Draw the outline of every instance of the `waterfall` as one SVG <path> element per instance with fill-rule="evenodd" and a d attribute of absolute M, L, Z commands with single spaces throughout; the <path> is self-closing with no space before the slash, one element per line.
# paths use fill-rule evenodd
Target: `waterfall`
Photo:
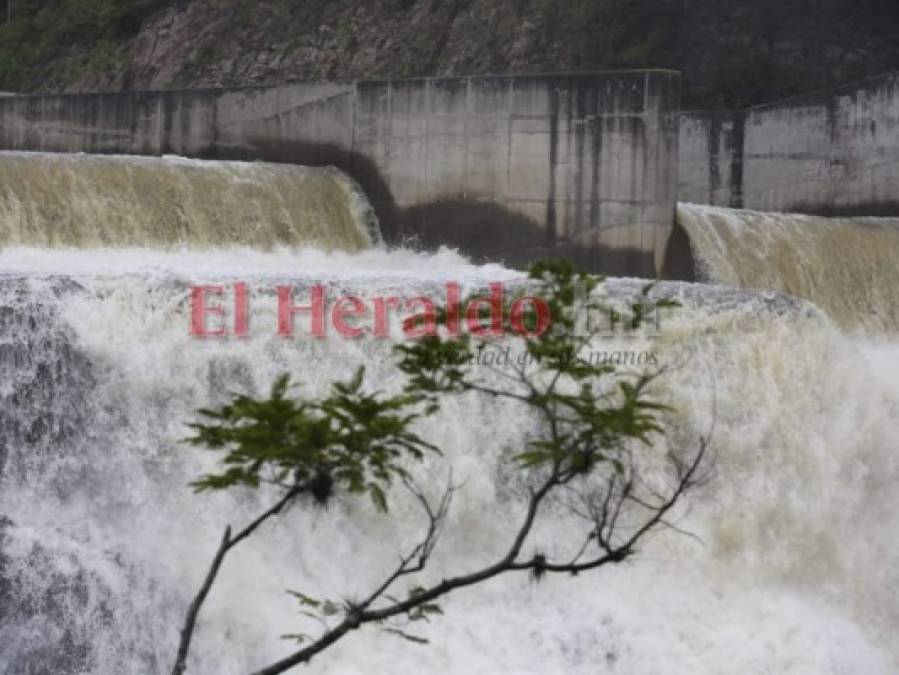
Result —
<path fill-rule="evenodd" d="M 654 350 L 672 368 L 662 392 L 678 409 L 675 425 L 688 443 L 715 421 L 716 479 L 693 497 L 677 524 L 700 539 L 660 532 L 628 566 L 538 583 L 510 576 L 445 600 L 446 615 L 420 629 L 433 644 L 418 647 L 373 629 L 353 635 L 314 664 L 322 673 L 407 672 L 594 672 L 597 667 L 628 673 L 765 672 L 894 673 L 899 657 L 893 637 L 899 625 L 899 549 L 892 536 L 899 524 L 899 461 L 894 449 L 899 426 L 895 352 L 851 341 L 812 307 L 775 294 L 746 293 L 685 284 L 666 284 L 660 291 L 684 300 L 655 338 L 638 338 L 617 348 Z M 194 495 L 186 484 L 211 466 L 212 457 L 179 444 L 195 408 L 222 403 L 230 390 L 262 394 L 279 372 L 290 371 L 310 395 L 365 364 L 371 387 L 396 391 L 402 380 L 389 360 L 390 341 L 276 337 L 273 282 L 288 281 L 301 288 L 315 280 L 363 295 L 436 292 L 445 279 L 459 280 L 468 288 L 517 276 L 499 267 L 474 267 L 451 253 L 304 254 L 301 274 L 291 270 L 289 257 L 263 253 L 243 260 L 227 252 L 182 254 L 149 251 L 124 274 L 114 252 L 89 254 L 100 274 L 71 252 L 6 252 L 0 258 L 6 272 L 0 281 L 0 399 L 2 554 L 0 569 L 0 662 L 14 673 L 163 673 L 169 667 L 185 606 L 198 585 L 224 524 L 243 522 L 271 499 L 271 494 Z M 291 648 L 278 635 L 317 629 L 299 616 L 285 588 L 335 598 L 360 594 L 384 574 L 422 522 L 414 506 L 398 498 L 389 517 L 374 514 L 365 500 L 343 499 L 326 511 L 296 508 L 228 560 L 200 620 L 191 673 L 245 673 Z M 437 490 L 450 466 L 463 486 L 427 580 L 463 571 L 498 554 L 521 508 L 508 455 L 532 424 L 521 409 L 474 397 L 447 400 L 441 416 L 422 425 L 421 432 L 446 452 L 416 470 L 424 483 Z M 189 286 L 199 268 L 203 282 L 245 280 L 253 290 L 253 334 L 242 340 L 198 340 L 189 336 Z M 560 514 L 550 514 L 541 528 L 560 546 L 575 543 Z M 216 279 L 209 271 L 226 265 L 227 274 Z"/>
<path fill-rule="evenodd" d="M 522 275 L 497 265 L 474 265 L 450 250 L 426 253 L 368 247 L 360 214 L 347 200 L 317 199 L 323 185 L 341 195 L 349 183 L 334 171 L 161 160 L 5 155 L 0 170 L 11 177 L 13 164 L 32 176 L 1 187 L 3 241 L 18 244 L 0 249 L 0 672 L 20 674 L 163 674 L 170 670 L 184 613 L 206 570 L 226 524 L 241 526 L 272 502 L 268 491 L 194 495 L 187 483 L 214 467 L 214 455 L 179 443 L 198 408 L 220 405 L 235 391 L 263 395 L 279 373 L 290 372 L 305 394 L 316 395 L 365 364 L 367 388 L 397 392 L 404 381 L 391 360 L 392 339 L 278 337 L 275 284 L 292 283 L 299 299 L 312 283 L 367 298 L 386 295 L 439 297 L 448 280 L 470 291 L 496 281 L 518 284 Z M 733 263 L 733 284 L 771 287 L 763 292 L 669 281 L 655 291 L 683 303 L 663 316 L 656 332 L 602 338 L 596 349 L 653 353 L 668 370 L 656 393 L 673 406 L 671 441 L 687 448 L 711 431 L 715 474 L 674 516 L 677 530 L 659 530 L 629 563 L 573 577 L 502 577 L 442 599 L 443 615 L 409 628 L 431 644 L 416 645 L 371 626 L 347 637 L 312 663 L 314 673 L 625 673 L 635 675 L 754 672 L 885 675 L 899 670 L 899 489 L 899 346 L 846 333 L 828 315 L 832 309 L 779 293 L 777 277 L 750 276 L 752 264 Z M 415 503 L 397 491 L 389 515 L 375 513 L 366 498 L 342 497 L 325 510 L 298 505 L 229 556 L 200 616 L 188 672 L 200 675 L 246 674 L 293 650 L 279 635 L 316 631 L 284 589 L 337 600 L 360 596 L 381 580 L 425 524 Z M 472 569 L 503 552 L 526 499 L 511 458 L 535 423 L 522 407 L 471 394 L 445 399 L 439 416 L 418 422 L 418 431 L 445 452 L 411 468 L 424 488 L 436 495 L 451 468 L 460 488 L 423 584 Z M 245 338 L 198 339 L 190 335 L 192 283 L 229 285 L 244 280 L 250 289 L 251 330 Z M 215 199 L 198 202 L 210 182 L 236 202 L 243 193 L 279 206 L 237 206 L 241 219 L 255 208 L 271 209 L 271 228 L 257 212 L 254 234 L 222 210 L 224 243 L 214 236 Z M 707 259 L 711 278 L 730 268 L 711 237 L 711 210 L 682 206 L 681 219 Z M 584 534 L 554 507 L 535 528 L 550 553 L 578 547 Z M 304 218 L 284 221 L 284 212 L 320 214 L 325 224 L 353 223 L 325 249 L 287 246 L 315 241 Z M 777 248 L 783 278 L 813 278 L 786 265 L 831 265 L 823 258 L 795 258 Z M 625 298 L 641 288 L 637 281 L 609 280 L 609 294 Z M 142 215 L 144 208 L 173 214 L 164 234 Z M 43 187 L 55 181 L 64 198 Z M 169 187 L 135 188 L 142 181 Z"/>
<path fill-rule="evenodd" d="M 312 245 L 325 249 L 358 250 L 369 247 L 377 236 L 377 226 L 365 196 L 348 177 L 333 168 L 312 168 L 282 164 L 187 160 L 179 157 L 139 157 L 0 152 L 0 246 L 19 246 L 88 248 L 137 246 L 149 248 L 249 246 L 259 248 Z"/>
<path fill-rule="evenodd" d="M 899 335 L 899 218 L 827 218 L 794 214 L 758 212 L 681 203 L 678 208 L 678 223 L 686 230 L 693 248 L 701 277 L 720 283 L 750 289 L 775 289 L 813 301 L 844 328 L 876 334 Z"/>

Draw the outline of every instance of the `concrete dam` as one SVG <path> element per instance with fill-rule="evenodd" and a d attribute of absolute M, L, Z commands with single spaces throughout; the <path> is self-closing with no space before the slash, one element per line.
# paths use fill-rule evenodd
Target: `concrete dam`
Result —
<path fill-rule="evenodd" d="M 314 396 L 364 364 L 367 388 L 402 393 L 406 379 L 393 361 L 394 338 L 312 339 L 304 315 L 293 340 L 277 334 L 280 283 L 296 288 L 296 305 L 308 304 L 313 284 L 362 299 L 441 297 L 450 282 L 469 292 L 524 279 L 510 264 L 562 253 L 604 273 L 703 279 L 715 284 L 664 281 L 652 290 L 681 304 L 652 333 L 602 336 L 590 349 L 652 355 L 667 372 L 658 382 L 659 401 L 671 405 L 671 434 L 645 450 L 661 454 L 714 428 L 715 472 L 636 561 L 599 578 L 583 573 L 561 582 L 508 577 L 448 601 L 446 614 L 416 629 L 433 649 L 364 630 L 312 667 L 323 674 L 618 673 L 857 673 L 891 675 L 899 671 L 899 500 L 898 231 L 891 205 L 891 79 L 764 109 L 715 115 L 679 112 L 677 74 L 655 71 L 524 77 L 451 78 L 195 91 L 0 98 L 0 672 L 67 675 L 170 672 L 181 620 L 225 522 L 239 523 L 269 502 L 270 493 L 222 493 L 214 503 L 188 489 L 188 481 L 209 470 L 211 458 L 180 443 L 198 407 L 219 407 L 231 392 L 262 393 L 285 371 Z M 387 518 L 350 499 L 325 510 L 297 509 L 225 565 L 199 619 L 188 673 L 241 675 L 294 650 L 283 630 L 311 630 L 285 587 L 346 598 L 375 585 L 396 565 L 396 548 L 422 525 L 413 495 L 398 495 Z M 456 467 L 462 491 L 432 564 L 436 579 L 458 574 L 476 558 L 500 555 L 528 485 L 510 472 L 510 452 L 541 431 L 533 414 L 510 400 L 465 396 L 446 401 L 438 416 L 420 420 L 420 434 L 445 450 L 413 470 L 427 490 L 439 488 L 448 465 Z M 190 332 L 195 284 L 234 288 L 239 280 L 251 288 L 253 327 L 246 335 L 201 339 Z M 562 552 L 583 550 L 583 534 L 555 507 L 542 525 Z M 609 279 L 609 298 L 633 299 L 645 285 L 640 279 Z M 806 214 L 765 212 L 802 204 Z"/>
<path fill-rule="evenodd" d="M 388 242 L 414 241 L 423 246 L 450 245 L 480 259 L 503 259 L 514 264 L 551 254 L 572 256 L 591 268 L 652 277 L 662 267 L 665 245 L 672 226 L 676 195 L 679 77 L 675 72 L 651 71 L 533 76 L 462 77 L 213 90 L 14 97 L 0 100 L 0 149 L 48 152 L 159 155 L 225 160 L 257 160 L 314 166 L 333 165 L 351 176 L 369 197 Z"/>
<path fill-rule="evenodd" d="M 709 280 L 750 288 L 776 288 L 859 316 L 847 322 L 899 327 L 890 289 L 878 288 L 879 311 L 821 289 L 835 285 L 783 273 L 815 249 L 825 256 L 814 269 L 826 269 L 852 224 L 777 216 L 730 215 L 676 207 L 678 202 L 822 216 L 898 216 L 899 204 L 899 75 L 895 74 L 737 112 L 680 112 L 679 74 L 669 71 L 629 71 L 549 75 L 456 77 L 228 89 L 1 97 L 0 102 L 0 150 L 121 155 L 175 155 L 190 158 L 268 163 L 254 180 L 275 182 L 268 205 L 257 193 L 251 215 L 243 198 L 221 182 L 204 187 L 224 201 L 203 217 L 221 222 L 223 244 L 242 240 L 227 228 L 255 231 L 261 218 L 275 221 L 301 217 L 298 200 L 312 198 L 314 179 L 304 177 L 298 195 L 284 196 L 290 170 L 276 165 L 332 166 L 344 172 L 366 202 L 385 242 L 434 250 L 444 244 L 480 261 L 501 261 L 514 266 L 547 256 L 567 256 L 588 269 L 609 275 Z M 26 176 L 41 163 L 20 158 L 2 163 L 7 212 L 21 202 L 15 189 L 43 193 L 41 208 L 21 212 L 38 228 L 60 229 L 57 217 L 38 225 L 40 209 L 64 213 L 65 193 L 76 206 L 98 191 L 113 190 L 119 178 L 101 186 L 82 179 L 93 170 L 82 165 L 80 195 L 52 190 L 53 177 L 68 161 L 48 173 L 46 187 L 25 187 Z M 874 227 L 861 221 L 861 236 L 848 235 L 844 244 L 859 254 L 839 262 L 854 268 L 839 277 L 871 291 L 875 268 L 894 278 L 899 222 L 884 218 Z M 170 220 L 187 193 L 175 191 L 166 206 L 164 177 L 175 165 L 160 165 L 160 184 L 148 179 L 152 164 L 118 164 L 132 179 L 143 170 L 143 182 L 129 191 L 138 201 L 113 210 L 144 213 L 145 219 Z M 752 227 L 729 239 L 720 235 L 724 223 L 767 222 L 765 233 L 798 233 L 758 252 L 735 242 L 753 240 Z M 269 245 L 301 241 L 281 233 Z M 310 211 L 311 227 L 331 227 Z M 207 239 L 215 236 L 214 222 L 202 224 Z M 180 223 L 175 230 L 194 238 Z"/>

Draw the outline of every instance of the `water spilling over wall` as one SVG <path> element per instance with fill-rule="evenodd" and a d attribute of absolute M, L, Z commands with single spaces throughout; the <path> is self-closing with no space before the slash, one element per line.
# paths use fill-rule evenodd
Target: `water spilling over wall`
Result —
<path fill-rule="evenodd" d="M 171 667 L 180 623 L 226 523 L 243 524 L 271 502 L 271 494 L 194 495 L 187 483 L 211 468 L 212 456 L 179 444 L 197 408 L 219 405 L 234 391 L 260 394 L 285 370 L 312 396 L 365 364 L 370 388 L 395 392 L 403 382 L 390 357 L 391 340 L 278 338 L 274 285 L 282 281 L 304 287 L 319 282 L 360 295 L 440 296 L 445 281 L 456 281 L 468 290 L 521 276 L 500 266 L 475 266 L 446 249 L 430 255 L 372 247 L 363 203 L 340 173 L 281 166 L 111 158 L 5 155 L 0 165 L 0 474 L 0 671 L 20 674 L 164 674 Z M 691 674 L 699 672 L 894 673 L 899 667 L 899 548 L 893 536 L 898 527 L 899 350 L 892 344 L 874 345 L 846 336 L 814 305 L 782 294 L 670 282 L 657 289 L 684 302 L 661 322 L 659 335 L 602 340 L 597 350 L 652 354 L 669 369 L 656 394 L 673 405 L 670 443 L 688 450 L 710 429 L 716 458 L 715 476 L 675 517 L 678 530 L 659 532 L 629 565 L 538 583 L 513 575 L 443 601 L 445 616 L 414 630 L 432 644 L 417 646 L 372 628 L 351 636 L 313 664 L 320 673 L 566 673 Z M 396 556 L 423 524 L 415 504 L 397 493 L 389 518 L 373 513 L 366 500 L 343 499 L 325 511 L 297 507 L 229 557 L 200 617 L 189 672 L 204 675 L 244 674 L 293 649 L 278 635 L 318 630 L 303 620 L 285 588 L 334 599 L 362 595 L 395 566 Z M 421 422 L 419 432 L 445 451 L 413 470 L 429 492 L 443 487 L 450 466 L 461 487 L 425 584 L 497 558 L 521 514 L 523 490 L 509 459 L 535 423 L 522 408 L 472 395 L 445 400 L 441 416 Z M 251 284 L 251 334 L 242 340 L 191 338 L 190 284 L 240 280 Z M 715 279 L 727 273 L 723 252 L 755 257 L 759 243 L 743 252 L 723 223 L 736 216 L 683 206 L 680 216 Z M 582 544 L 561 509 L 548 512 L 536 529 L 562 551 Z M 782 287 L 791 265 L 755 283 L 749 262 L 732 272 L 734 285 Z M 612 281 L 612 294 L 636 294 L 639 282 Z M 774 240 L 768 260 L 794 241 L 785 234 Z M 822 264 L 823 258 L 796 258 L 794 266 Z M 339 250 L 294 249 L 310 243 Z"/>
<path fill-rule="evenodd" d="M 678 223 L 689 235 L 700 277 L 708 280 L 745 289 L 770 289 L 785 292 L 814 302 L 844 328 L 882 335 L 899 335 L 899 218 L 827 218 L 794 214 L 768 213 L 686 204 L 678 206 Z"/>
<path fill-rule="evenodd" d="M 198 158 L 277 161 L 300 165 L 334 165 L 352 176 L 366 190 L 390 243 L 417 239 L 425 243 L 448 243 L 477 258 L 534 261 L 559 245 L 592 269 L 653 276 L 661 262 L 675 204 L 680 74 L 655 70 L 556 74 L 421 78 L 178 91 L 129 91 L 99 94 L 18 96 L 0 100 L 0 149 L 150 155 L 175 154 Z"/>
<path fill-rule="evenodd" d="M 348 177 L 336 170 L 263 163 L 197 161 L 171 157 L 161 158 L 4 152 L 0 154 L 0 246 L 34 246 L 58 248 L 138 247 L 167 248 L 183 246 L 204 248 L 243 245 L 259 248 L 314 246 L 325 249 L 358 250 L 369 247 L 377 236 L 377 225 L 367 199 Z"/>

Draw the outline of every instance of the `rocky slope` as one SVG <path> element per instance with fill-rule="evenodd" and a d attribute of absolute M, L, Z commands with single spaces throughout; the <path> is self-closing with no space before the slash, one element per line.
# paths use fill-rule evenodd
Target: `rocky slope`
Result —
<path fill-rule="evenodd" d="M 0 0 L 15 3 L 12 20 L 0 25 L 0 88 L 18 91 L 77 91 L 216 86 L 369 77 L 641 67 L 677 68 L 685 71 L 685 103 L 696 108 L 744 105 L 899 68 L 899 50 L 893 38 L 899 28 L 899 4 L 892 0 L 557 0 L 205 0 Z"/>

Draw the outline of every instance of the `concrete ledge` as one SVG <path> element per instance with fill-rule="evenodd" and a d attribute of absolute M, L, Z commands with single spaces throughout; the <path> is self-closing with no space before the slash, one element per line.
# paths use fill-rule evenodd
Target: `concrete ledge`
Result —
<path fill-rule="evenodd" d="M 621 227 L 651 228 L 653 237 L 639 236 L 641 252 L 657 257 L 649 242 L 660 240 L 655 231 L 670 231 L 675 205 L 680 75 L 669 71 L 625 71 L 621 72 L 431 78 L 199 90 L 12 97 L 0 99 L 0 149 L 157 155 L 176 154 L 192 157 L 276 161 L 315 165 L 332 164 L 352 174 L 371 198 L 388 239 L 416 238 L 422 241 L 452 244 L 477 257 L 525 261 L 533 250 L 543 255 L 578 249 L 578 257 L 594 270 L 607 271 L 606 243 L 598 232 Z M 449 220 L 450 215 L 480 223 L 476 230 Z M 660 269 L 641 265 L 632 272 L 652 276 Z"/>
<path fill-rule="evenodd" d="M 892 73 L 809 95 L 799 96 L 736 112 L 686 112 L 680 118 L 679 200 L 773 211 L 795 211 L 825 215 L 848 214 L 899 216 L 899 182 L 899 73 Z"/>

